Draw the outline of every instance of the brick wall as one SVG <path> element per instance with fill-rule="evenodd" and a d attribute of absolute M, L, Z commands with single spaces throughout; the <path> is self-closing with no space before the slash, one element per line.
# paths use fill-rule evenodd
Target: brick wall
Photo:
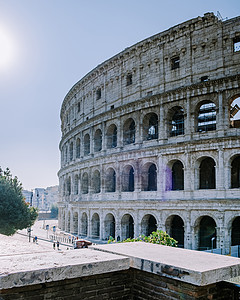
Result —
<path fill-rule="evenodd" d="M 145 299 L 154 300 L 160 299 L 173 300 L 178 299 L 191 300 L 195 299 L 200 300 L 212 299 L 221 300 L 229 300 L 234 299 L 234 292 L 231 286 L 228 286 L 223 283 L 214 284 L 202 287 L 189 284 L 172 279 L 146 272 L 131 269 L 127 271 L 115 272 L 104 274 L 60 281 L 28 286 L 19 288 L 15 288 L 4 290 L 0 290 L 0 300 L 14 300 L 18 299 L 27 300 L 71 300 L 75 299 L 100 300 L 116 300 L 120 299 L 124 300 L 147 300 Z"/>

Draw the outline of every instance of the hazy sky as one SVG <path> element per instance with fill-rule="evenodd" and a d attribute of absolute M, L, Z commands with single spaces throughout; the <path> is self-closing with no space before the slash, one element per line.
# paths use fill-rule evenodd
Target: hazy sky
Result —
<path fill-rule="evenodd" d="M 65 95 L 76 82 L 94 67 L 126 48 L 141 40 L 194 17 L 201 16 L 207 12 L 220 12 L 223 18 L 231 18 L 240 15 L 240 0 L 215 0 L 187 1 L 137 0 L 0 0 L 0 111 L 1 115 L 0 138 L 0 166 L 4 168 L 9 167 L 14 175 L 18 176 L 25 189 L 31 189 L 37 187 L 45 187 L 58 184 L 57 173 L 60 165 L 59 158 L 59 144 L 61 136 L 60 127 L 60 108 Z"/>

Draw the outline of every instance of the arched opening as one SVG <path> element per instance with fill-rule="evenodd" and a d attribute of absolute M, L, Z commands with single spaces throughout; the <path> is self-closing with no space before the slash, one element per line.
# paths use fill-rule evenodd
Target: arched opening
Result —
<path fill-rule="evenodd" d="M 80 140 L 81 139 L 77 138 L 76 143 L 76 158 L 80 158 Z"/>
<path fill-rule="evenodd" d="M 100 172 L 97 170 L 95 170 L 93 174 L 92 187 L 93 193 L 100 193 L 101 187 L 101 183 Z"/>
<path fill-rule="evenodd" d="M 143 138 L 144 140 L 148 140 L 157 139 L 158 137 L 158 116 L 154 113 L 150 113 L 146 115 L 143 120 Z"/>
<path fill-rule="evenodd" d="M 99 238 L 100 228 L 100 222 L 99 215 L 96 213 L 94 213 L 92 217 L 92 223 L 91 221 L 92 225 L 91 223 L 92 230 L 91 234 L 92 238 L 96 238 L 97 239 Z"/>
<path fill-rule="evenodd" d="M 152 232 L 157 230 L 157 223 L 156 219 L 153 215 L 149 214 L 144 216 L 141 222 L 141 230 L 143 235 L 149 236 Z"/>
<path fill-rule="evenodd" d="M 74 234 L 78 234 L 78 214 L 76 211 L 73 215 L 73 232 Z"/>
<path fill-rule="evenodd" d="M 239 216 L 237 217 L 236 217 L 232 223 L 232 227 L 231 244 L 232 246 L 239 245 L 240 245 L 240 216 Z"/>
<path fill-rule="evenodd" d="M 69 232 L 70 232 L 70 226 L 71 216 L 69 211 L 68 213 L 67 222 L 67 226 L 66 231 Z"/>
<path fill-rule="evenodd" d="M 71 195 L 71 177 L 68 177 L 67 182 L 67 195 Z"/>
<path fill-rule="evenodd" d="M 172 169 L 172 190 L 183 190 L 184 188 L 184 172 L 183 165 L 181 161 L 178 160 L 173 164 Z"/>
<path fill-rule="evenodd" d="M 178 247 L 183 248 L 184 248 L 184 223 L 181 217 L 177 215 L 173 215 L 169 217 L 166 222 L 166 227 L 167 231 L 171 237 L 178 241 Z"/>
<path fill-rule="evenodd" d="M 240 99 L 239 95 L 234 97 L 233 97 L 230 102 L 230 127 L 233 128 L 240 128 Z"/>
<path fill-rule="evenodd" d="M 204 159 L 203 159 L 200 164 L 200 181 L 199 188 L 202 189 L 214 189 L 216 188 L 215 177 L 215 162 L 212 158 L 208 157 Z"/>
<path fill-rule="evenodd" d="M 216 130 L 216 106 L 213 102 L 209 101 L 208 102 L 204 102 L 200 107 L 198 111 L 198 115 L 197 120 L 198 121 L 197 126 L 197 131 L 200 132 L 206 132 Z"/>
<path fill-rule="evenodd" d="M 115 124 L 113 124 L 109 126 L 107 130 L 107 148 L 109 149 L 117 147 L 117 128 Z"/>
<path fill-rule="evenodd" d="M 109 239 L 110 236 L 114 238 L 115 240 L 115 220 L 114 216 L 110 213 L 106 215 L 104 223 L 105 235 L 105 239 Z"/>
<path fill-rule="evenodd" d="M 106 188 L 106 192 L 115 192 L 116 190 L 116 173 L 114 169 L 113 168 L 109 168 L 107 171 L 106 178 L 106 184 L 105 182 Z"/>
<path fill-rule="evenodd" d="M 102 150 L 102 131 L 99 129 L 97 129 L 94 136 L 94 151 L 97 152 Z"/>
<path fill-rule="evenodd" d="M 83 236 L 87 236 L 88 230 L 88 221 L 87 214 L 85 213 L 82 214 L 81 225 L 81 235 Z"/>
<path fill-rule="evenodd" d="M 70 151 L 69 156 L 71 162 L 73 159 L 73 142 L 70 143 L 69 153 Z"/>
<path fill-rule="evenodd" d="M 200 222 L 199 235 L 199 250 L 208 250 L 214 248 L 216 248 L 216 224 L 213 218 L 212 218 L 208 216 L 203 216 Z"/>
<path fill-rule="evenodd" d="M 66 164 L 68 160 L 68 148 L 66 144 L 65 149 L 65 155 L 64 156 L 65 160 L 64 160 Z"/>
<path fill-rule="evenodd" d="M 128 165 L 129 166 L 125 166 L 123 173 L 122 180 L 122 190 L 125 192 L 133 192 L 134 190 L 134 170 L 132 166 Z"/>
<path fill-rule="evenodd" d="M 88 185 L 89 187 L 88 180 L 88 174 L 85 172 L 82 177 L 82 182 L 81 189 L 83 194 L 88 194 Z"/>
<path fill-rule="evenodd" d="M 169 113 L 169 132 L 171 137 L 181 135 L 185 134 L 184 133 L 184 112 L 183 108 L 179 106 L 176 106 L 172 108 Z"/>
<path fill-rule="evenodd" d="M 232 160 L 231 167 L 231 188 L 240 188 L 240 155 L 238 155 Z"/>
<path fill-rule="evenodd" d="M 122 239 L 133 238 L 134 236 L 134 222 L 132 216 L 130 214 L 126 214 L 122 217 L 121 224 Z"/>
<path fill-rule="evenodd" d="M 133 119 L 131 118 L 124 123 L 123 130 L 123 141 L 124 145 L 135 143 L 135 123 Z"/>
<path fill-rule="evenodd" d="M 84 139 L 84 155 L 88 155 L 90 152 L 90 138 L 89 134 L 85 134 Z"/>
<path fill-rule="evenodd" d="M 74 193 L 76 196 L 79 192 L 79 185 L 78 187 L 79 183 L 79 179 L 78 175 L 75 175 L 74 182 Z"/>
<path fill-rule="evenodd" d="M 157 169 L 155 164 L 151 163 L 148 163 L 143 166 L 141 174 L 142 174 L 142 190 L 145 191 L 156 191 L 157 189 Z"/>

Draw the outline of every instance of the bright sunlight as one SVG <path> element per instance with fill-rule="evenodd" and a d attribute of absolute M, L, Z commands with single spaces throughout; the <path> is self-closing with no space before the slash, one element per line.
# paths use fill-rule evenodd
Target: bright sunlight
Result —
<path fill-rule="evenodd" d="M 12 65 L 16 57 L 16 49 L 15 44 L 13 38 L 10 33 L 5 28 L 0 25 L 0 72 L 3 71 L 8 70 Z"/>

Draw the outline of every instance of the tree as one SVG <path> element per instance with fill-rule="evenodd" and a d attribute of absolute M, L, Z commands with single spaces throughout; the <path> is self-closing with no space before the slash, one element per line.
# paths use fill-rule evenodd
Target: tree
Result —
<path fill-rule="evenodd" d="M 161 230 L 156 230 L 158 231 L 154 231 L 148 236 L 142 235 L 136 238 L 131 239 L 129 238 L 122 241 L 123 243 L 128 242 L 139 242 L 139 241 L 156 244 L 164 245 L 173 247 L 177 247 L 177 243 L 178 243 L 175 239 L 171 238 L 167 233 Z M 108 243 L 117 242 L 111 236 L 108 241 Z"/>
<path fill-rule="evenodd" d="M 13 178 L 11 173 L 8 167 L 4 172 L 0 167 L 0 233 L 6 235 L 11 235 L 15 233 L 19 229 L 23 229 L 29 227 L 33 225 L 38 215 L 36 208 L 30 207 L 26 204 L 23 198 L 22 191 L 22 184 L 19 182 L 17 177 Z"/>

